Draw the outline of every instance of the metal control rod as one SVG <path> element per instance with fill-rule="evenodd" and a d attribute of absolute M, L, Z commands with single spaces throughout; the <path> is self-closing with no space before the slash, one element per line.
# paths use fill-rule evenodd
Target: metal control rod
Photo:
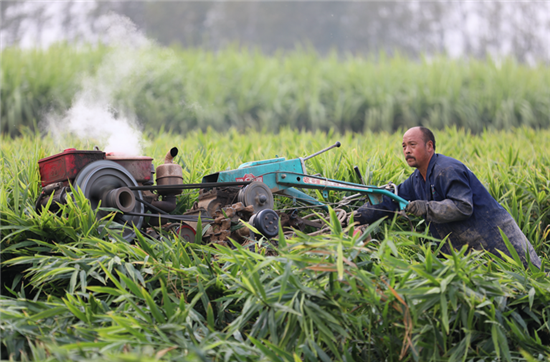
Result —
<path fill-rule="evenodd" d="M 318 155 L 330 150 L 331 149 L 336 147 L 340 147 L 341 145 L 342 144 L 338 141 L 333 145 L 328 147 L 313 154 L 304 158 L 301 159 L 304 161 L 305 161 Z"/>

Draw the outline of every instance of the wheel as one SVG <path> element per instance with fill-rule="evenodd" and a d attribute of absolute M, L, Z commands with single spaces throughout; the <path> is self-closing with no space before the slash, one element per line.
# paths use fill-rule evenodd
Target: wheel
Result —
<path fill-rule="evenodd" d="M 144 213 L 144 205 L 134 199 L 138 198 L 142 199 L 142 195 L 141 191 L 132 191 L 127 187 L 138 186 L 136 181 L 129 171 L 120 165 L 112 161 L 104 160 L 100 160 L 89 164 L 80 171 L 75 179 L 74 186 L 80 188 L 85 196 L 90 202 L 93 210 L 97 209 L 100 203 L 102 207 L 111 207 L 116 208 L 125 212 Z M 122 235 L 125 240 L 129 241 L 133 239 L 135 235 L 133 227 L 141 228 L 143 221 L 143 216 L 121 215 L 117 215 L 113 221 L 123 228 Z M 106 211 L 98 211 L 97 215 L 98 219 L 104 217 L 110 213 Z"/>
<path fill-rule="evenodd" d="M 270 189 L 267 185 L 262 182 L 254 181 L 239 191 L 238 198 L 239 202 L 241 202 L 246 206 L 253 205 L 255 213 L 265 209 L 273 209 L 274 203 L 273 195 Z"/>

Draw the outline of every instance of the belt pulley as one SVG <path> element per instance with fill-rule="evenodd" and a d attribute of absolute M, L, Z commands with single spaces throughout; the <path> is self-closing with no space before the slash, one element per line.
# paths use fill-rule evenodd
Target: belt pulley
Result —
<path fill-rule="evenodd" d="M 238 201 L 243 203 L 246 207 L 247 206 L 253 205 L 255 213 L 267 209 L 273 209 L 274 205 L 274 199 L 271 190 L 264 182 L 254 181 L 239 191 L 238 197 Z"/>
<path fill-rule="evenodd" d="M 122 166 L 112 161 L 106 160 L 101 160 L 89 164 L 82 169 L 78 174 L 74 183 L 75 187 L 79 187 L 85 196 L 90 202 L 92 209 L 96 209 L 99 207 L 110 207 L 115 208 L 127 213 L 133 213 L 140 214 L 144 213 L 144 207 L 142 203 L 136 202 L 136 198 L 142 199 L 142 193 L 138 190 L 130 190 L 130 187 L 134 187 L 138 186 L 136 181 L 129 171 Z M 113 225 L 113 227 L 121 227 L 123 238 L 128 241 L 132 239 L 135 235 L 133 227 L 140 228 L 143 222 L 143 216 L 138 215 L 120 214 L 116 214 L 114 221 L 117 225 Z M 109 214 L 109 212 L 100 210 L 96 213 L 98 218 L 102 218 Z"/>

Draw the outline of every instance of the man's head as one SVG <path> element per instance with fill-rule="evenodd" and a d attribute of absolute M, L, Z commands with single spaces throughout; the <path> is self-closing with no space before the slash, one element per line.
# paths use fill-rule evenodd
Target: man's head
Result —
<path fill-rule="evenodd" d="M 419 168 L 424 175 L 426 172 L 429 162 L 435 151 L 435 139 L 433 133 L 428 129 L 424 127 L 414 127 L 405 132 L 403 139 L 403 150 L 407 163 L 412 167 Z"/>

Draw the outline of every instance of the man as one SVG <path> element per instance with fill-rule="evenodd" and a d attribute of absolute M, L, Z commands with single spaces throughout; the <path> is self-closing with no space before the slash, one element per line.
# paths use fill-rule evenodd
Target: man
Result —
<path fill-rule="evenodd" d="M 498 250 L 510 255 L 499 230 L 502 230 L 516 250 L 525 266 L 527 262 L 525 255 L 527 249 L 532 263 L 540 268 L 541 262 L 531 245 L 509 213 L 494 199 L 471 171 L 462 163 L 452 158 L 435 153 L 436 145 L 434 135 L 429 129 L 422 127 L 415 127 L 408 130 L 403 137 L 403 150 L 407 164 L 417 169 L 408 179 L 398 186 L 398 195 L 410 202 L 405 211 L 414 215 L 425 218 L 429 225 L 429 230 L 434 237 L 441 239 L 448 237 L 454 248 L 459 249 L 466 245 L 470 248 L 478 250 L 485 249 L 498 256 Z M 389 213 L 381 210 L 397 210 L 397 205 L 387 198 L 383 202 L 374 206 L 366 205 L 358 209 L 354 219 L 361 224 L 371 223 Z"/>

